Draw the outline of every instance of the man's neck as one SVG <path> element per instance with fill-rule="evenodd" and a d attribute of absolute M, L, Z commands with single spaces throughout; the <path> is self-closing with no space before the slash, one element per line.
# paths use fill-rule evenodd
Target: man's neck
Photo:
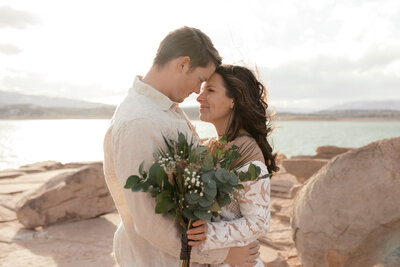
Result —
<path fill-rule="evenodd" d="M 158 70 L 157 67 L 153 66 L 152 67 L 148 72 L 142 79 L 142 81 L 165 95 L 171 99 L 170 92 L 168 85 L 170 81 L 171 80 L 167 77 L 171 75 L 167 75 L 166 71 Z"/>

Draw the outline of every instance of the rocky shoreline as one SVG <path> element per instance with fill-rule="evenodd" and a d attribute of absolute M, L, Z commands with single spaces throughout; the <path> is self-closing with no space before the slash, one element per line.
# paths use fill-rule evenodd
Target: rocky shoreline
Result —
<path fill-rule="evenodd" d="M 51 161 L 22 166 L 18 169 L 0 170 L 0 266 L 117 266 L 112 253 L 113 234 L 119 224 L 120 219 L 106 186 L 103 173 L 102 162 L 82 162 L 63 164 Z M 266 266 L 270 267 L 307 266 L 344 266 L 336 258 L 328 264 L 310 265 L 309 261 L 300 258 L 310 255 L 306 242 L 295 234 L 303 231 L 304 223 L 301 219 L 303 209 L 298 196 L 303 196 L 319 176 L 324 175 L 333 163 L 345 156 L 361 157 L 357 149 L 327 146 L 318 148 L 316 156 L 299 156 L 288 159 L 283 155 L 279 155 L 279 165 L 281 170 L 271 178 L 271 229 L 261 240 L 261 256 Z M 400 150 L 400 138 L 393 138 L 385 142 L 396 148 Z M 378 141 L 372 148 L 383 149 Z M 397 172 L 393 177 L 400 179 Z M 298 212 L 292 212 L 295 206 Z M 338 265 L 329 265 L 336 261 Z M 395 218 L 400 218 L 398 211 Z M 375 265 L 379 266 L 393 266 L 391 265 Z"/>

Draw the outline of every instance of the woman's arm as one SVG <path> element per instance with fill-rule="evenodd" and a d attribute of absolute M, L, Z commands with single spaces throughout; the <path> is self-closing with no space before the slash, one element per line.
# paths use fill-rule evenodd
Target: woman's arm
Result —
<path fill-rule="evenodd" d="M 260 237 L 266 234 L 269 228 L 270 220 L 270 178 L 254 181 L 242 182 L 244 189 L 236 190 L 241 213 L 243 217 L 229 221 L 207 222 L 205 239 L 199 246 L 200 251 L 238 246 L 246 246 Z M 268 173 L 267 167 L 259 161 L 251 162 L 261 168 L 261 176 Z M 191 239 L 190 234 L 196 233 L 196 239 L 200 237 L 193 228 L 192 232 L 188 231 L 189 239 Z M 249 163 L 240 169 L 244 171 L 248 169 Z"/>

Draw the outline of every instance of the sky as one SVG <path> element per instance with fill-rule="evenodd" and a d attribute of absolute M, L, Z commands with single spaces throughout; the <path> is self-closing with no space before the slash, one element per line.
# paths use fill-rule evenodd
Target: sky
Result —
<path fill-rule="evenodd" d="M 29 94 L 65 97 L 118 105 L 128 91 L 136 75 L 145 75 L 150 67 L 160 42 L 170 31 L 183 26 L 189 26 L 199 28 L 210 37 L 223 58 L 224 63 L 245 65 L 257 70 L 268 90 L 270 106 L 275 107 L 279 110 L 317 110 L 351 101 L 392 100 L 400 98 L 400 0 L 339 0 L 225 1 L 174 1 L 124 1 L 116 0 L 110 1 L 76 0 L 62 1 L 40 0 L 0 0 L 0 90 Z M 195 95 L 191 95 L 182 105 L 196 105 Z"/>

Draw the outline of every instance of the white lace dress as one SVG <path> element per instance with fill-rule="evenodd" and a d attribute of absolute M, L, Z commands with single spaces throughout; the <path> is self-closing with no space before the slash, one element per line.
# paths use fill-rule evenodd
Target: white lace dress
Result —
<path fill-rule="evenodd" d="M 246 246 L 266 234 L 269 229 L 270 221 L 270 178 L 253 181 L 241 182 L 245 189 L 236 189 L 234 197 L 229 205 L 222 208 L 220 218 L 216 219 L 208 223 L 208 229 L 207 238 L 200 246 L 201 251 L 223 248 L 241 246 Z M 261 168 L 261 176 L 268 173 L 267 167 L 261 161 L 251 162 Z M 260 256 L 255 266 L 264 266 Z M 213 264 L 212 267 L 216 266 L 220 267 L 231 266 L 227 264 Z M 240 169 L 244 171 L 248 169 L 249 163 Z"/>

